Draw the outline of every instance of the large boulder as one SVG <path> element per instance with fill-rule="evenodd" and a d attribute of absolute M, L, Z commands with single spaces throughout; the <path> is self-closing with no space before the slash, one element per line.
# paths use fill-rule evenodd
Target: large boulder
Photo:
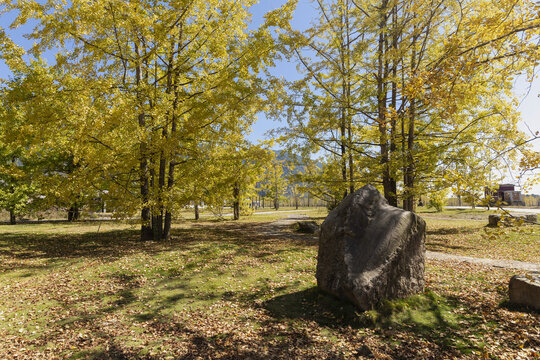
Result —
<path fill-rule="evenodd" d="M 319 225 L 314 221 L 300 221 L 296 223 L 297 232 L 298 231 L 299 232 L 311 234 L 315 234 L 319 229 Z"/>
<path fill-rule="evenodd" d="M 501 218 L 501 216 L 499 215 L 489 215 L 488 218 L 488 226 L 493 227 L 497 227 L 499 222 L 500 222 Z"/>
<path fill-rule="evenodd" d="M 531 273 L 526 275 L 516 275 L 511 278 L 509 285 L 509 294 L 510 302 L 514 304 L 528 306 L 540 311 L 540 273 Z"/>
<path fill-rule="evenodd" d="M 336 208 L 331 211 L 321 226 L 316 276 L 318 285 L 321 290 L 352 302 L 365 311 L 370 309 L 382 299 L 400 298 L 423 291 L 424 285 L 425 251 L 425 221 L 415 214 L 389 205 L 377 190 L 372 185 L 367 185 L 359 190 L 347 196 Z"/>

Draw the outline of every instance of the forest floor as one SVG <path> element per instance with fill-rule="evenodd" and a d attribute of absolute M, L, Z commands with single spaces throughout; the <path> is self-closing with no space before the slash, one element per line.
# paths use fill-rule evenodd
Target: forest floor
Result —
<path fill-rule="evenodd" d="M 386 301 L 369 312 L 358 312 L 354 307 L 319 292 L 314 278 L 318 241 L 313 235 L 299 234 L 286 224 L 273 231 L 260 231 L 272 227 L 276 214 L 245 218 L 243 222 L 223 221 L 184 221 L 174 226 L 172 240 L 164 242 L 140 242 L 135 225 L 118 222 L 88 223 L 52 223 L 0 226 L 0 358 L 13 359 L 267 359 L 271 358 L 326 359 L 356 358 L 397 359 L 443 359 L 464 358 L 529 359 L 540 358 L 540 313 L 510 305 L 507 296 L 508 280 L 518 271 L 458 261 L 426 260 L 426 292 L 404 300 Z M 431 220 L 425 216 L 428 225 L 426 246 L 429 251 L 488 258 L 540 262 L 538 230 L 532 226 L 504 229 L 502 233 L 486 233 L 480 221 Z M 322 220 L 322 214 L 305 213 L 318 221 Z"/>

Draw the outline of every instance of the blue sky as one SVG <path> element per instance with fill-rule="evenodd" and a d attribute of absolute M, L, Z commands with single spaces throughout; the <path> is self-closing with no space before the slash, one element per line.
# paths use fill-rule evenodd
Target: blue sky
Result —
<path fill-rule="evenodd" d="M 525 133 L 540 131 L 540 99 L 538 95 L 540 94 L 540 79 L 536 79 L 532 84 L 529 84 L 524 77 L 518 77 L 515 82 L 514 92 L 521 101 L 519 108 L 523 119 L 520 125 L 521 130 L 527 132 Z M 305 29 L 316 14 L 315 7 L 309 0 L 299 0 L 292 25 L 296 29 Z M 264 14 L 279 7 L 287 1 L 285 0 L 262 0 L 252 7 L 253 17 L 250 27 L 254 28 L 262 23 Z M 278 121 L 267 119 L 264 114 L 260 114 L 259 119 L 254 125 L 249 138 L 252 142 L 257 142 L 266 138 L 265 133 L 270 130 L 280 126 Z M 6 28 L 13 18 L 14 14 L 7 14 L 0 17 L 0 24 L 10 35 L 15 42 L 23 47 L 28 48 L 32 45 L 32 42 L 24 39 L 22 35 L 31 28 L 32 24 L 28 24 L 24 27 L 15 31 L 6 29 Z M 279 62 L 273 72 L 274 74 L 278 74 L 289 80 L 298 78 L 298 74 L 295 63 Z M 0 78 L 5 78 L 9 77 L 10 73 L 4 63 L 0 61 Z M 54 52 L 44 54 L 45 59 L 50 63 L 54 62 Z M 540 142 L 538 139 L 533 145 L 536 150 L 540 152 Z M 540 184 L 531 191 L 540 195 Z M 513 181 L 509 177 L 508 181 Z"/>
<path fill-rule="evenodd" d="M 517 78 L 515 82 L 514 93 L 521 102 L 519 109 L 521 111 L 523 120 L 520 127 L 522 131 L 529 132 L 529 128 L 534 131 L 540 131 L 540 79 L 536 79 L 532 84 L 526 81 L 526 77 L 522 76 Z M 309 0 L 300 0 L 294 15 L 294 19 L 292 24 L 295 29 L 301 29 L 305 28 L 316 14 L 315 7 Z M 262 18 L 265 13 L 269 11 L 277 8 L 287 1 L 284 0 L 261 0 L 261 2 L 253 7 L 253 21 L 252 26 L 258 26 L 262 22 Z M 264 138 L 264 132 L 273 129 L 277 123 L 267 119 L 261 114 L 260 119 L 253 129 L 250 139 L 254 141 Z M 298 77 L 295 63 L 280 62 L 274 72 L 288 79 L 294 79 Z M 540 140 L 535 146 L 540 151 Z"/>
<path fill-rule="evenodd" d="M 294 16 L 292 27 L 299 30 L 307 28 L 316 14 L 315 6 L 309 0 L 299 0 Z M 274 120 L 268 119 L 261 113 L 257 122 L 253 127 L 248 139 L 256 144 L 260 140 L 269 139 L 265 135 L 268 131 L 280 126 L 279 122 Z M 252 7 L 253 19 L 250 27 L 254 28 L 260 25 L 263 21 L 263 17 L 265 13 L 278 8 L 284 4 L 287 0 L 262 0 Z M 280 62 L 272 72 L 276 76 L 282 76 L 288 80 L 298 79 L 299 75 L 296 69 L 296 63 Z"/>

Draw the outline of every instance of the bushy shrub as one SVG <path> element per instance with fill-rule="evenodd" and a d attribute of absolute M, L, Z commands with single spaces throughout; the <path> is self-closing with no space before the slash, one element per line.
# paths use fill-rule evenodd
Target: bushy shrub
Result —
<path fill-rule="evenodd" d="M 243 216 L 249 216 L 253 214 L 254 210 L 251 206 L 251 200 L 249 199 L 243 199 L 240 204 L 240 215 Z"/>
<path fill-rule="evenodd" d="M 433 208 L 438 212 L 442 212 L 445 204 L 447 195 L 446 191 L 440 191 L 430 194 L 430 195 L 427 207 L 429 208 Z"/>

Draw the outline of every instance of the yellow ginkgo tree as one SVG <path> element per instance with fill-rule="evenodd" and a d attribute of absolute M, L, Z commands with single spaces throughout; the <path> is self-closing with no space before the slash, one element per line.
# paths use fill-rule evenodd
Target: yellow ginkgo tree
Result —
<path fill-rule="evenodd" d="M 283 129 L 280 139 L 293 151 L 312 155 L 324 153 L 327 163 L 336 162 L 341 169 L 339 176 L 334 170 L 325 182 L 340 181 L 342 189 L 351 190 L 368 181 L 380 185 L 388 202 L 394 205 L 401 201 L 405 209 L 414 210 L 417 198 L 441 182 L 445 168 L 462 160 L 454 157 L 468 147 L 482 150 L 471 155 L 492 158 L 506 154 L 524 142 L 524 136 L 516 127 L 519 118 L 511 91 L 513 78 L 520 73 L 530 73 L 539 62 L 540 7 L 537 2 L 529 0 L 493 2 L 473 0 L 444 0 L 430 1 L 408 0 L 317 0 L 316 5 L 320 15 L 317 22 L 304 33 L 290 31 L 287 43 L 292 58 L 296 58 L 306 77 L 286 86 L 290 95 L 284 103 L 289 126 Z"/>
<path fill-rule="evenodd" d="M 116 203 L 117 211 L 128 214 L 138 207 L 142 223 L 141 238 L 158 240 L 169 237 L 174 208 L 181 205 L 172 200 L 181 188 L 193 185 L 175 177 L 177 166 L 191 162 L 194 156 L 203 156 L 204 144 L 250 126 L 258 109 L 260 95 L 265 86 L 259 75 L 261 68 L 273 64 L 277 49 L 274 43 L 273 28 L 287 28 L 296 2 L 292 1 L 265 16 L 265 21 L 258 29 L 248 30 L 249 8 L 256 0 L 242 0 L 96 1 L 76 0 L 68 3 L 55 0 L 44 2 L 21 0 L 7 6 L 19 12 L 13 27 L 32 19 L 38 23 L 29 37 L 36 42 L 30 52 L 37 54 L 48 49 L 58 49 L 55 68 L 64 73 L 74 74 L 79 81 L 68 91 L 85 93 L 92 108 L 77 120 L 76 129 L 79 154 L 74 161 L 82 167 L 99 174 L 107 182 L 108 194 Z M 63 126 L 60 119 L 53 127 Z"/>

